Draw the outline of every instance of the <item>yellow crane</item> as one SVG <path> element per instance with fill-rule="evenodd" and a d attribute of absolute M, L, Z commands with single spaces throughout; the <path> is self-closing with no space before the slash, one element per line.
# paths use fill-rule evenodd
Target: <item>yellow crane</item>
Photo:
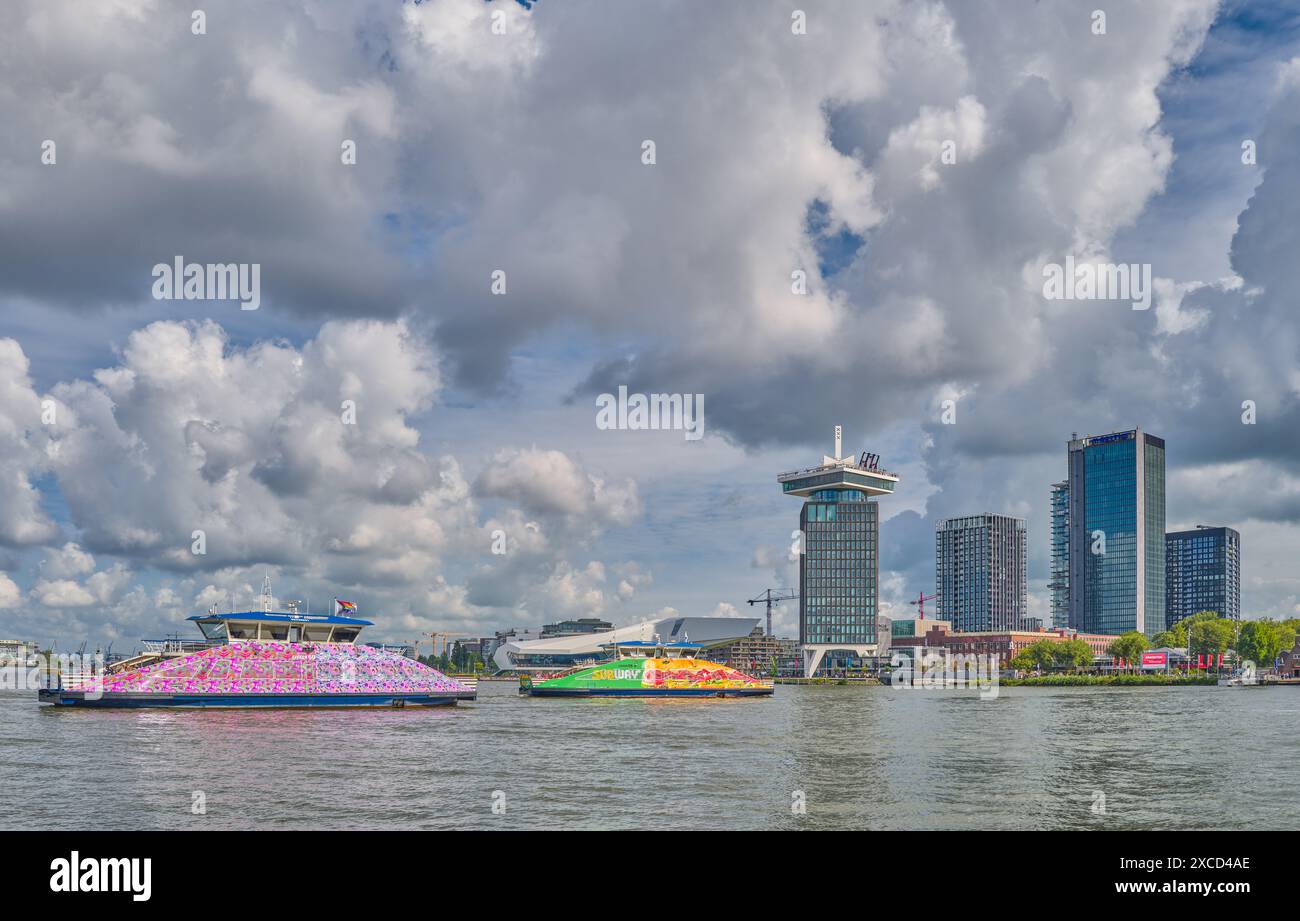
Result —
<path fill-rule="evenodd" d="M 460 632 L 434 631 L 436 632 L 421 634 L 421 636 L 429 636 L 432 640 L 432 657 L 437 658 L 439 654 L 439 639 L 442 638 L 442 649 L 445 654 L 450 648 L 450 640 L 455 637 L 460 637 L 469 636 L 472 634 Z"/>

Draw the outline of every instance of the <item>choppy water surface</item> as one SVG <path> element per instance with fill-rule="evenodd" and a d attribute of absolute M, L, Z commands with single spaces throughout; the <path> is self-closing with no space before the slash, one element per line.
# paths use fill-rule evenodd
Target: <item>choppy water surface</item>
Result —
<path fill-rule="evenodd" d="M 7 828 L 417 828 L 663 828 L 682 823 L 717 828 L 1300 828 L 1300 688 L 1003 689 L 997 700 L 980 700 L 973 692 L 784 686 L 769 700 L 544 700 L 518 697 L 513 683 L 482 683 L 478 703 L 427 711 L 76 711 L 39 707 L 31 694 L 0 692 L 0 826 Z M 194 790 L 206 794 L 207 815 L 191 814 Z M 794 791 L 803 791 L 807 814 L 792 815 Z M 1101 792 L 1106 814 L 1094 814 Z"/>

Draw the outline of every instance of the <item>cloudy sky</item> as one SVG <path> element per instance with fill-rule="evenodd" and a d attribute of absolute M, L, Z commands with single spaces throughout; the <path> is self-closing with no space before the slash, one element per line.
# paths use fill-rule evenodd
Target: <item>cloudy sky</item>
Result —
<path fill-rule="evenodd" d="M 932 587 L 935 520 L 991 510 L 1028 519 L 1031 611 L 1047 615 L 1047 500 L 1071 435 L 1140 426 L 1168 440 L 1168 525 L 1229 524 L 1243 532 L 1243 605 L 1249 616 L 1300 614 L 1300 221 L 1300 2 L 1222 0 L 664 1 L 225 2 L 206 10 L 163 0 L 10 0 L 0 10 L 0 635 L 76 646 L 186 631 L 181 619 L 212 604 L 248 606 L 268 571 L 281 598 L 355 600 L 388 640 L 438 628 L 476 633 L 578 615 L 631 623 L 661 611 L 743 613 L 746 599 L 796 578 L 787 554 L 799 506 L 778 492 L 776 473 L 817 462 L 842 423 L 848 450 L 876 451 L 904 482 L 883 505 L 882 594 L 887 610 Z M 634 393 L 703 394 L 705 436 L 598 428 L 595 397 L 623 385 Z M 1067 259 L 1151 265 L 1154 303 L 1045 299 L 1042 270 Z M 229 300 L 155 299 L 153 266 L 176 260 L 260 266 L 260 309 Z M 785 609 L 776 624 L 789 635 L 797 612 Z"/>

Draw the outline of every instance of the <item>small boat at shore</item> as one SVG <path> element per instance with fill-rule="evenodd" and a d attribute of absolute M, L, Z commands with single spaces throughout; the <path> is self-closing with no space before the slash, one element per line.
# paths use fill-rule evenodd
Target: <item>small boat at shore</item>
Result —
<path fill-rule="evenodd" d="M 1219 678 L 1217 684 L 1224 687 L 1245 687 L 1264 686 L 1252 669 L 1250 671 L 1242 669 L 1235 672 L 1230 676 L 1224 676 Z"/>
<path fill-rule="evenodd" d="M 769 696 L 773 694 L 774 684 L 721 664 L 698 658 L 701 645 L 686 643 L 625 642 L 611 645 L 608 661 L 580 666 L 543 678 L 524 674 L 519 677 L 520 693 L 540 697 L 694 697 L 716 698 Z"/>
<path fill-rule="evenodd" d="M 58 707 L 107 708 L 392 708 L 445 706 L 477 698 L 474 684 L 454 679 L 403 654 L 356 642 L 361 630 L 373 622 L 339 615 L 315 615 L 266 611 L 190 616 L 202 632 L 205 642 L 177 644 L 118 663 L 100 674 L 62 675 L 38 692 L 40 702 Z"/>

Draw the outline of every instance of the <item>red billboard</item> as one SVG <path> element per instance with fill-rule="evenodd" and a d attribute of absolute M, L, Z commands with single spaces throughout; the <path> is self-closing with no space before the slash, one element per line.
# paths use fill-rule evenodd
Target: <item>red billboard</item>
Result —
<path fill-rule="evenodd" d="M 1154 669 L 1158 668 L 1163 669 L 1167 667 L 1167 653 L 1161 652 L 1143 652 L 1141 658 L 1141 667 Z"/>

